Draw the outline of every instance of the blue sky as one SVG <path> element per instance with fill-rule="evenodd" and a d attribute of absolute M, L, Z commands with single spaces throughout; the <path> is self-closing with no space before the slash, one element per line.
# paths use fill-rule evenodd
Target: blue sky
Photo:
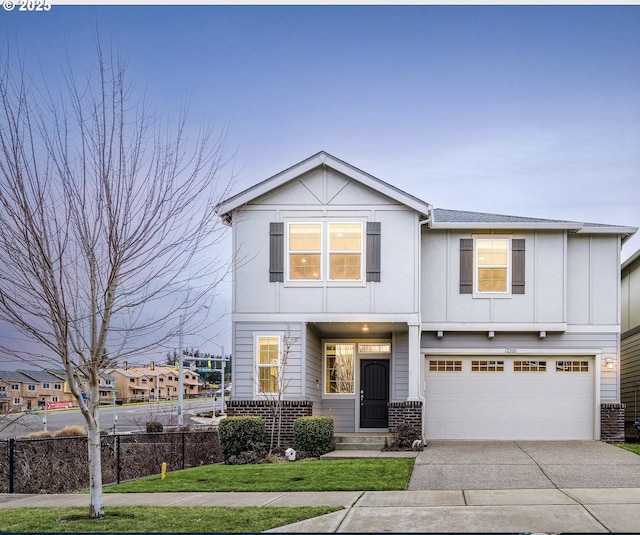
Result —
<path fill-rule="evenodd" d="M 0 12 L 0 47 L 22 54 L 31 70 L 41 69 L 49 81 L 56 81 L 68 55 L 73 66 L 83 67 L 93 59 L 95 27 L 129 58 L 129 73 L 159 113 L 175 116 L 179 101 L 189 97 L 196 126 L 205 117 L 228 129 L 228 140 L 234 152 L 239 191 L 278 172 L 322 149 L 438 207 L 640 227 L 640 6 L 303 6 L 54 6 L 48 13 Z M 623 248 L 623 260 L 640 248 L 638 235 Z"/>

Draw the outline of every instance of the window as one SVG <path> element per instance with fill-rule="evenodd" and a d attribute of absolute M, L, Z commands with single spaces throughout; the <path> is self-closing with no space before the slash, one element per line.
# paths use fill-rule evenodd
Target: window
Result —
<path fill-rule="evenodd" d="M 471 372 L 500 372 L 504 371 L 504 361 L 488 360 L 472 360 L 471 365 Z"/>
<path fill-rule="evenodd" d="M 0 385 L 0 392 L 6 392 L 6 386 L 2 385 Z"/>
<path fill-rule="evenodd" d="M 36 391 L 36 385 L 32 384 L 28 384 L 27 386 L 27 390 L 30 391 Z"/>
<path fill-rule="evenodd" d="M 52 402 L 59 402 L 59 397 L 57 396 L 52 396 L 51 399 Z"/>
<path fill-rule="evenodd" d="M 509 241 L 506 239 L 477 239 L 475 244 L 476 248 L 475 261 L 476 293 L 507 293 L 507 286 L 509 263 Z"/>
<path fill-rule="evenodd" d="M 589 361 L 556 361 L 556 372 L 589 372 Z"/>
<path fill-rule="evenodd" d="M 54 390 L 62 390 L 62 384 L 54 384 Z"/>
<path fill-rule="evenodd" d="M 131 378 L 129 379 L 130 383 L 135 383 L 135 379 L 133 378 Z"/>
<path fill-rule="evenodd" d="M 325 394 L 354 394 L 355 363 L 355 344 L 345 343 L 329 343 L 325 345 Z"/>
<path fill-rule="evenodd" d="M 546 361 L 514 361 L 514 372 L 546 372 Z"/>
<path fill-rule="evenodd" d="M 362 225 L 359 223 L 329 223 L 329 278 L 332 280 L 360 280 L 362 276 Z"/>
<path fill-rule="evenodd" d="M 514 295 L 525 293 L 525 239 L 513 239 L 502 236 L 487 235 L 470 239 L 464 238 L 460 240 L 460 286 L 459 293 L 464 294 L 473 294 L 475 298 L 490 297 L 510 297 Z"/>
<path fill-rule="evenodd" d="M 12 384 L 11 386 L 11 390 L 20 390 L 20 385 L 18 384 Z"/>
<path fill-rule="evenodd" d="M 358 343 L 358 352 L 368 354 L 375 354 L 382 353 L 387 354 L 391 353 L 391 343 Z"/>
<path fill-rule="evenodd" d="M 49 383 L 43 383 L 42 386 L 43 389 L 49 389 L 51 388 Z"/>
<path fill-rule="evenodd" d="M 321 280 L 321 259 L 322 241 L 321 224 L 317 223 L 289 224 L 289 278 L 293 280 Z"/>
<path fill-rule="evenodd" d="M 280 354 L 280 336 L 257 336 L 257 358 L 258 380 L 258 393 L 274 393 L 278 391 L 279 356 Z"/>
<path fill-rule="evenodd" d="M 22 405 L 22 401 L 21 398 L 13 398 L 13 405 Z"/>
<path fill-rule="evenodd" d="M 462 371 L 462 360 L 429 360 L 429 371 L 438 372 L 448 372 L 452 371 L 457 372 Z"/>
<path fill-rule="evenodd" d="M 288 223 L 288 242 L 289 281 L 320 281 L 326 279 L 330 281 L 363 281 L 363 251 L 364 247 L 363 232 L 363 224 L 359 222 L 330 222 L 326 223 Z"/>

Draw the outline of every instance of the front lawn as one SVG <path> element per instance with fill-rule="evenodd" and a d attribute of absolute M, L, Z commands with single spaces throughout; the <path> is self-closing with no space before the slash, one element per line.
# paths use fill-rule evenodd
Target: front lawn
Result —
<path fill-rule="evenodd" d="M 640 455 L 640 444 L 628 444 L 624 443 L 626 444 L 616 444 L 619 448 L 625 449 L 634 453 L 638 455 Z"/>
<path fill-rule="evenodd" d="M 210 465 L 167 473 L 166 479 L 162 480 L 160 475 L 148 477 L 104 488 L 105 492 L 115 493 L 138 492 L 259 492 L 397 490 L 407 490 L 415 458 L 376 458 L 374 459 L 360 459 L 310 460 L 282 463 L 271 463 L 247 465 Z"/>
<path fill-rule="evenodd" d="M 342 509 L 338 507 L 168 507 L 146 506 L 118 507 L 106 507 L 106 516 L 98 520 L 90 520 L 87 507 L 51 508 L 32 508 L 4 509 L 0 518 L 0 532 L 45 533 L 96 533 L 160 532 L 187 533 L 191 532 L 208 533 L 241 532 L 257 533 Z"/>

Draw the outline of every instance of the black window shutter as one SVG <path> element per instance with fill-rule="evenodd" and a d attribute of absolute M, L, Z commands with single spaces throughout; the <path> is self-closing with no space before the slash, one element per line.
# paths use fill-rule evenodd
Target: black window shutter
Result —
<path fill-rule="evenodd" d="M 270 225 L 270 257 L 269 278 L 270 282 L 284 282 L 284 222 L 272 222 Z"/>
<path fill-rule="evenodd" d="M 367 222 L 366 235 L 366 282 L 380 282 L 381 278 L 381 222 Z"/>
<path fill-rule="evenodd" d="M 460 239 L 460 294 L 469 294 L 473 293 L 473 239 Z"/>
<path fill-rule="evenodd" d="M 512 294 L 525 294 L 525 239 L 512 239 Z"/>

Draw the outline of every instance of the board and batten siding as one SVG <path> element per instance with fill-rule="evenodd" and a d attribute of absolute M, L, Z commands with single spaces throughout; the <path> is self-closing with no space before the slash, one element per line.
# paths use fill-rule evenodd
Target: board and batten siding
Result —
<path fill-rule="evenodd" d="M 404 401 L 408 398 L 409 375 L 409 346 L 408 333 L 405 332 L 401 333 L 394 333 L 392 340 L 391 379 L 392 379 L 391 397 L 391 401 Z"/>
<path fill-rule="evenodd" d="M 600 387 L 601 403 L 617 403 L 621 400 L 618 382 L 620 370 L 618 355 L 619 351 L 619 338 L 616 332 L 584 332 L 576 331 L 563 333 L 548 333 L 545 339 L 539 339 L 536 333 L 496 333 L 495 339 L 489 340 L 485 333 L 446 333 L 442 339 L 438 339 L 431 333 L 423 333 L 421 343 L 421 353 L 429 355 L 440 350 L 458 350 L 468 355 L 475 351 L 484 356 L 488 353 L 497 358 L 501 355 L 519 355 L 536 354 L 536 359 L 541 355 L 547 355 L 555 359 L 557 355 L 569 356 L 572 351 L 585 356 L 600 354 Z M 613 358 L 615 364 L 613 369 L 605 369 L 606 358 Z"/>
<path fill-rule="evenodd" d="M 421 269 L 422 281 L 421 304 L 422 322 L 440 324 L 448 322 L 481 324 L 486 323 L 561 323 L 566 321 L 565 306 L 565 250 L 565 232 L 521 231 L 504 231 L 495 233 L 512 239 L 512 253 L 524 258 L 524 269 L 512 274 L 511 296 L 507 298 L 474 298 L 471 292 L 472 280 L 467 280 L 461 272 L 461 248 L 475 236 L 480 236 L 483 232 L 426 230 L 422 232 L 421 252 L 422 264 Z M 517 250 L 513 252 L 514 243 Z"/>
<path fill-rule="evenodd" d="M 626 411 L 625 418 L 627 422 L 632 422 L 640 418 L 640 325 L 624 333 L 621 338 L 621 402 L 626 404 Z"/>
<path fill-rule="evenodd" d="M 256 394 L 256 375 L 255 338 L 256 334 L 289 336 L 294 339 L 285 369 L 286 385 L 286 400 L 299 400 L 304 398 L 302 389 L 303 379 L 302 345 L 304 338 L 300 323 L 266 322 L 234 322 L 233 329 L 235 342 L 233 370 L 234 384 L 234 400 L 266 399 L 265 394 Z"/>

